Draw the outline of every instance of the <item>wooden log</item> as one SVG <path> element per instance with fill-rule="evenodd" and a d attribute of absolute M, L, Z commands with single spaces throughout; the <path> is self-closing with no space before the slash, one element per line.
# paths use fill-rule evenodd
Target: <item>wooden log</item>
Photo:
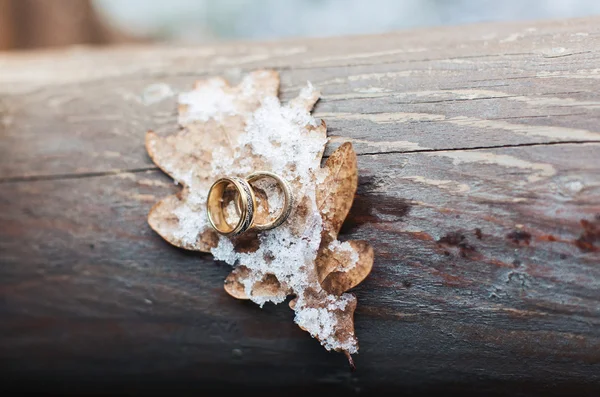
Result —
<path fill-rule="evenodd" d="M 92 391 L 123 392 L 202 389 L 300 393 L 313 392 L 443 392 L 463 395 L 597 395 L 600 391 L 600 74 L 600 18 L 546 22 L 494 24 L 429 29 L 374 36 L 261 43 L 235 43 L 209 47 L 118 47 L 106 50 L 80 49 L 3 55 L 0 61 L 0 353 L 4 386 L 18 384 L 21 388 L 78 394 Z M 314 113 L 327 121 L 332 147 L 350 139 L 359 153 L 360 187 L 341 238 L 370 240 L 377 254 L 372 275 L 354 291 L 359 299 L 355 325 L 361 346 L 356 373 L 349 373 L 342 355 L 327 352 L 294 324 L 287 305 L 259 307 L 227 297 L 221 286 L 230 269 L 207 256 L 170 247 L 146 225 L 146 215 L 155 201 L 179 189 L 148 160 L 143 143 L 146 129 L 167 133 L 177 129 L 174 92 L 188 89 L 195 78 L 219 74 L 235 80 L 246 71 L 263 67 L 281 70 L 283 99 L 290 99 L 308 79 L 324 93 Z"/>

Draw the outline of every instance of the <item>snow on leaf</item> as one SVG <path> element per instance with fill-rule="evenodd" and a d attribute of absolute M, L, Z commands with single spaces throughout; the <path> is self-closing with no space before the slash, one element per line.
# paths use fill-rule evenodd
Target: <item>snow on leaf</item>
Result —
<path fill-rule="evenodd" d="M 296 296 L 290 305 L 295 312 L 295 322 L 319 341 L 326 349 L 345 352 L 348 356 L 359 350 L 352 320 L 357 298 L 344 292 L 360 283 L 372 269 L 373 251 L 367 243 L 358 241 L 338 242 L 337 235 L 351 207 L 357 184 L 357 167 L 356 156 L 350 143 L 346 143 L 335 151 L 322 169 L 320 165 L 327 139 L 325 123 L 314 119 L 310 113 L 320 95 L 310 83 L 288 104 L 281 104 L 277 96 L 279 77 L 275 71 L 263 70 L 250 73 L 235 87 L 219 77 L 196 82 L 194 89 L 179 96 L 179 131 L 165 137 L 149 131 L 146 137 L 147 152 L 156 164 L 183 187 L 180 193 L 164 198 L 151 209 L 148 220 L 151 227 L 168 242 L 182 248 L 213 253 L 214 258 L 235 266 L 225 281 L 225 291 L 237 299 L 249 299 L 261 306 L 268 302 L 281 303 L 290 295 Z M 276 229 L 228 238 L 217 234 L 208 225 L 205 208 L 208 189 L 215 180 L 225 175 L 242 177 L 256 170 L 267 170 L 278 174 L 290 182 L 295 198 L 295 206 L 287 221 Z M 260 191 L 264 206 L 261 216 L 268 216 L 277 205 L 277 200 L 271 200 L 273 192 Z"/>

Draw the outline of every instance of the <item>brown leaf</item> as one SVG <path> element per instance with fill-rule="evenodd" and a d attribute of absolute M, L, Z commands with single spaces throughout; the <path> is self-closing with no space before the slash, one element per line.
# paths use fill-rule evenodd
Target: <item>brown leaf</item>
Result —
<path fill-rule="evenodd" d="M 317 187 L 317 204 L 322 216 L 323 222 L 322 238 L 319 253 L 316 260 L 316 265 L 319 281 L 323 282 L 328 275 L 338 267 L 340 258 L 333 257 L 329 246 L 336 239 L 340 229 L 352 205 L 358 182 L 357 159 L 351 143 L 344 143 L 329 157 L 324 167 L 327 172 L 327 176 Z"/>
<path fill-rule="evenodd" d="M 187 249 L 212 252 L 215 257 L 232 265 L 240 263 L 225 280 L 224 290 L 236 299 L 250 299 L 261 305 L 267 301 L 282 302 L 289 294 L 296 297 L 288 304 L 296 313 L 296 323 L 319 340 L 327 349 L 343 351 L 348 355 L 358 350 L 353 321 L 356 298 L 343 292 L 361 282 L 371 270 L 374 252 L 367 243 L 359 241 L 340 243 L 336 237 L 351 207 L 357 185 L 357 166 L 356 155 L 350 143 L 343 144 L 330 156 L 322 170 L 318 170 L 326 144 L 326 124 L 311 117 L 310 112 L 321 95 L 310 84 L 285 106 L 276 99 L 280 76 L 274 71 L 259 71 L 248 74 L 239 85 L 232 86 L 220 77 L 196 82 L 194 90 L 179 96 L 179 131 L 165 137 L 151 131 L 146 134 L 146 148 L 153 161 L 183 187 L 179 193 L 165 198 L 153 207 L 148 216 L 149 225 L 171 244 Z M 229 239 L 219 235 L 209 227 L 206 215 L 206 195 L 211 184 L 221 176 L 243 176 L 258 170 L 274 171 L 287 178 L 294 192 L 294 207 L 287 221 L 277 229 L 267 232 L 251 231 Z M 276 212 L 277 200 L 271 208 L 271 193 L 256 186 L 257 202 L 257 221 L 262 223 Z M 225 211 L 229 217 L 238 214 L 235 206 L 228 205 Z M 234 195 L 225 199 L 234 203 Z"/>
<path fill-rule="evenodd" d="M 321 283 L 322 287 L 330 293 L 340 295 L 362 282 L 372 270 L 374 255 L 373 249 L 367 242 L 355 240 L 348 242 L 354 252 L 358 254 L 358 259 L 355 263 L 349 256 L 348 251 L 340 250 L 335 250 L 327 258 L 336 265 L 328 266 L 329 268 L 333 267 L 333 271 L 328 274 Z"/>
<path fill-rule="evenodd" d="M 325 168 L 328 172 L 326 178 L 317 187 L 317 205 L 322 215 L 324 234 L 328 233 L 331 239 L 335 239 L 352 205 L 358 182 L 357 159 L 351 143 L 347 142 L 339 147 L 328 159 L 325 164 Z"/>

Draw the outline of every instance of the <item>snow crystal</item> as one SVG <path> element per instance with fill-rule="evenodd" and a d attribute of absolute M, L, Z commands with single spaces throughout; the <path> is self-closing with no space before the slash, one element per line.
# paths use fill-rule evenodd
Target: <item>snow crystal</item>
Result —
<path fill-rule="evenodd" d="M 343 267 L 343 269 L 339 267 L 334 270 L 336 271 L 349 270 L 355 267 L 359 260 L 359 256 L 357 252 L 353 249 L 349 242 L 341 242 L 338 240 L 333 240 L 328 247 L 330 251 L 341 253 L 339 252 L 344 252 L 348 254 L 350 258 L 350 264 Z"/>
<path fill-rule="evenodd" d="M 238 255 L 235 253 L 233 243 L 228 239 L 222 238 L 216 247 L 212 248 L 211 252 L 215 260 L 223 261 L 229 264 L 234 264 Z"/>
<path fill-rule="evenodd" d="M 227 171 L 232 169 L 234 160 L 232 156 L 221 146 L 219 146 L 212 151 L 212 162 L 211 160 L 212 174 L 215 175 L 226 175 Z"/>
<path fill-rule="evenodd" d="M 198 211 L 186 204 L 182 204 L 173 211 L 173 214 L 179 219 L 179 227 L 173 233 L 174 237 L 181 240 L 185 245 L 193 245 L 197 240 L 199 234 L 207 228 L 208 222 L 205 211 Z"/>
<path fill-rule="evenodd" d="M 182 176 L 182 180 L 189 188 L 189 192 L 187 201 L 181 204 L 172 212 L 178 219 L 179 223 L 179 227 L 173 231 L 173 236 L 187 245 L 192 245 L 196 243 L 199 235 L 206 230 L 209 226 L 207 215 L 205 208 L 208 193 L 205 189 L 201 189 L 194 175 L 193 169 Z"/>
<path fill-rule="evenodd" d="M 220 79 L 211 79 L 206 81 L 203 85 L 191 91 L 179 94 L 178 100 L 179 104 L 184 106 L 184 110 L 180 112 L 179 119 L 179 124 L 184 125 L 194 121 L 207 121 L 212 118 L 218 118 L 227 115 L 233 114 L 237 111 L 234 102 L 234 96 L 224 91 L 226 84 L 224 80 Z"/>

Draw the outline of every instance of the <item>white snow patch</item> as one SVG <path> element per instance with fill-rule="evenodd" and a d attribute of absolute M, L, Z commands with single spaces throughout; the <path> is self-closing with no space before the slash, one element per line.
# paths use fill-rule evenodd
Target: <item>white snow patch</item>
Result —
<path fill-rule="evenodd" d="M 328 248 L 333 252 L 346 252 L 350 257 L 351 263 L 347 265 L 342 268 L 336 268 L 335 271 L 342 271 L 342 270 L 346 271 L 351 269 L 355 267 L 359 260 L 359 256 L 357 252 L 353 249 L 349 242 L 341 242 L 338 240 L 334 240 L 329 244 Z"/>
<path fill-rule="evenodd" d="M 230 115 L 236 113 L 235 99 L 233 95 L 224 91 L 226 84 L 224 80 L 218 79 L 211 79 L 206 81 L 203 85 L 191 91 L 179 94 L 178 103 L 184 106 L 184 110 L 179 113 L 179 124 L 184 125 L 194 121 L 207 121 L 210 119 L 217 119 L 221 118 L 225 115 Z"/>
<path fill-rule="evenodd" d="M 206 229 L 208 222 L 205 211 L 199 211 L 190 207 L 188 204 L 182 204 L 173 211 L 173 214 L 176 215 L 179 221 L 179 228 L 173 232 L 174 237 L 182 241 L 184 244 L 189 245 L 196 243 L 199 234 Z"/>
<path fill-rule="evenodd" d="M 313 308 L 309 307 L 296 310 L 295 322 L 300 326 L 305 329 L 315 338 L 319 338 L 323 346 L 328 350 L 342 349 L 352 354 L 357 353 L 357 347 L 353 339 L 344 344 L 340 343 L 335 334 L 337 323 L 337 318 L 334 311 L 343 310 L 350 301 L 355 299 L 351 294 L 344 294 L 339 297 L 331 295 L 328 298 L 328 305 L 323 308 Z M 300 298 L 295 308 L 302 302 Z"/>
<path fill-rule="evenodd" d="M 236 253 L 235 253 L 233 244 L 229 239 L 221 238 L 217 247 L 211 249 L 211 252 L 215 260 L 223 261 L 229 264 L 234 264 L 237 259 Z"/>
<path fill-rule="evenodd" d="M 228 170 L 232 169 L 234 160 L 230 154 L 221 146 L 219 146 L 212 151 L 212 162 L 211 160 L 212 174 L 215 175 L 226 175 Z"/>
<path fill-rule="evenodd" d="M 289 180 L 299 179 L 303 185 L 308 184 L 311 178 L 311 173 L 315 170 L 320 168 L 320 153 L 327 141 L 326 138 L 317 138 L 305 129 L 306 125 L 318 126 L 317 121 L 304 109 L 294 107 L 282 106 L 277 97 L 266 97 L 261 105 L 247 120 L 245 134 L 240 135 L 238 143 L 242 146 L 249 145 L 255 155 L 259 155 L 271 162 L 271 171 Z"/>

